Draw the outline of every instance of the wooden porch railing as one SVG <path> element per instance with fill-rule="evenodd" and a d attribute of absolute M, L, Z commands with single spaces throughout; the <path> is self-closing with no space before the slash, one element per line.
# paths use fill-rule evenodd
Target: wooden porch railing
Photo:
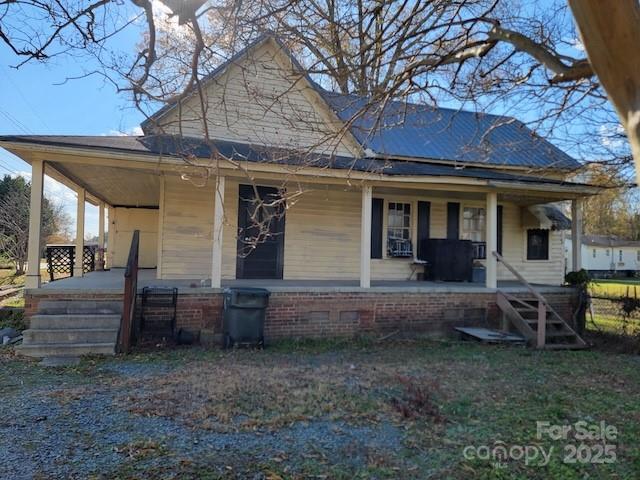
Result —
<path fill-rule="evenodd" d="M 522 285 L 526 287 L 529 292 L 538 300 L 537 334 L 537 348 L 544 348 L 546 341 L 546 327 L 547 311 L 552 312 L 553 315 L 560 318 L 558 314 L 541 294 L 533 288 L 521 274 L 516 270 L 497 252 L 493 251 L 492 253 L 497 259 L 501 263 L 511 272 Z"/>
<path fill-rule="evenodd" d="M 133 236 L 129 252 L 124 278 L 125 278 L 123 308 L 123 312 L 121 320 L 119 336 L 119 351 L 122 353 L 129 353 L 131 346 L 135 341 L 134 317 L 137 293 L 138 268 L 139 252 L 139 230 L 135 230 Z"/>

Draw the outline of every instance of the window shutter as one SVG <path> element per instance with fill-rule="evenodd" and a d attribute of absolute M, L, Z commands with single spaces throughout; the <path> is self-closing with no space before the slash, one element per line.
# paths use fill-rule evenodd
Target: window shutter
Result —
<path fill-rule="evenodd" d="M 498 204 L 497 209 L 497 252 L 502 256 L 503 248 L 503 206 Z"/>
<path fill-rule="evenodd" d="M 418 259 L 423 259 L 423 253 L 422 249 L 424 241 L 430 238 L 430 202 L 426 201 L 418 201 L 417 239 L 416 250 Z"/>
<path fill-rule="evenodd" d="M 460 204 L 455 202 L 447 202 L 447 239 L 459 239 L 459 224 Z"/>
<path fill-rule="evenodd" d="M 371 258 L 382 259 L 383 221 L 383 199 L 377 198 L 372 198 L 371 235 Z"/>

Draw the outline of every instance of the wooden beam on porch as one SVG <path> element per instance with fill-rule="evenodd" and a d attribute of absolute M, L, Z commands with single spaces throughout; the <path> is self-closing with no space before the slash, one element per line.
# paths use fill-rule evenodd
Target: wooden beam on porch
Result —
<path fill-rule="evenodd" d="M 497 192 L 489 192 L 486 197 L 486 213 L 485 217 L 486 225 L 486 287 L 494 289 L 497 288 L 497 258 L 492 254 L 497 251 L 498 229 L 498 217 Z"/>
<path fill-rule="evenodd" d="M 220 288 L 222 276 L 222 250 L 223 236 L 224 214 L 225 176 L 219 175 L 216 177 L 214 197 L 215 198 L 214 209 L 213 235 L 212 260 L 212 265 L 211 288 Z"/>
<path fill-rule="evenodd" d="M 74 276 L 81 278 L 84 274 L 83 258 L 84 248 L 84 232 L 85 210 L 85 190 L 81 188 L 77 190 L 77 206 L 76 229 L 76 242 L 74 266 Z"/>
<path fill-rule="evenodd" d="M 362 188 L 361 223 L 361 246 L 360 250 L 361 254 L 360 263 L 360 287 L 365 288 L 369 288 L 371 283 L 371 232 L 372 210 L 372 187 L 365 184 Z"/>
<path fill-rule="evenodd" d="M 571 204 L 571 211 L 572 217 L 571 221 L 572 243 L 572 271 L 578 271 L 582 269 L 582 203 L 582 199 L 574 199 Z"/>
<path fill-rule="evenodd" d="M 27 272 L 25 282 L 25 288 L 40 288 L 40 265 L 41 243 L 42 205 L 43 198 L 44 164 L 43 160 L 33 160 L 32 165 L 31 192 L 29 220 L 29 230 L 27 264 Z"/>

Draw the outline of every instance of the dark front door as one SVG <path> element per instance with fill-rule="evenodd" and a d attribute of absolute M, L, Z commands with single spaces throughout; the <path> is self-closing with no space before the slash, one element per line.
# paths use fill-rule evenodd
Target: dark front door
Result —
<path fill-rule="evenodd" d="M 241 279 L 283 279 L 284 230 L 285 224 L 284 209 L 278 189 L 260 186 L 255 188 L 249 185 L 239 185 L 238 232 L 236 278 Z"/>

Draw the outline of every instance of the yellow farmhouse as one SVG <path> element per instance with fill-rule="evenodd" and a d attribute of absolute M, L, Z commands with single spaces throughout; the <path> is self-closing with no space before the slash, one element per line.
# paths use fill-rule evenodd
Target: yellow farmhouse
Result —
<path fill-rule="evenodd" d="M 595 187 L 566 180 L 580 164 L 512 118 L 334 93 L 313 82 L 277 39 L 266 35 L 208 75 L 196 90 L 166 106 L 142 123 L 143 136 L 0 136 L 0 145 L 32 165 L 32 187 L 27 303 L 32 328 L 22 352 L 38 356 L 86 352 L 113 353 L 115 339 L 107 336 L 98 341 L 85 332 L 84 340 L 67 345 L 61 336 L 48 341 L 36 332 L 51 329 L 46 316 L 60 316 L 67 331 L 91 328 L 77 318 L 108 314 L 119 319 L 110 328 L 121 329 L 122 315 L 139 316 L 140 300 L 127 309 L 125 275 L 137 230 L 137 286 L 178 287 L 177 328 L 220 335 L 223 286 L 260 286 L 271 291 L 265 334 L 267 338 L 388 332 L 446 334 L 457 326 L 496 326 L 502 314 L 530 342 L 541 345 L 580 346 L 582 341 L 569 326 L 575 302 L 573 290 L 561 286 L 565 275 L 564 240 L 569 229 L 575 245 L 580 245 L 580 198 L 597 193 Z M 41 285 L 39 274 L 42 186 L 45 173 L 78 192 L 77 252 L 83 249 L 85 200 L 100 207 L 100 247 L 106 247 L 109 270 L 84 274 L 81 255 L 77 255 L 73 277 Z M 546 320 L 526 318 L 518 304 L 528 305 L 537 316 L 542 308 L 550 326 L 562 317 L 562 341 L 552 343 Z M 554 203 L 570 200 L 573 220 L 566 218 Z M 580 248 L 573 248 L 573 270 L 580 268 Z"/>

